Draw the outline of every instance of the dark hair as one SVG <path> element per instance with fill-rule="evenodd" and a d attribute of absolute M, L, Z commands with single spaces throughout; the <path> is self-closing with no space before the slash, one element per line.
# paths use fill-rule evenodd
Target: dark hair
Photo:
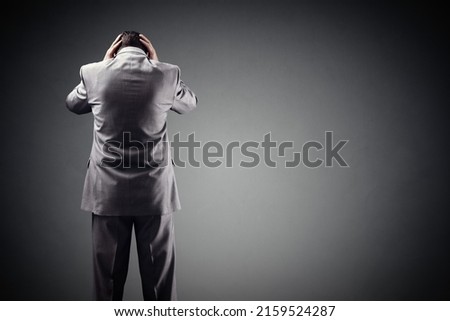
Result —
<path fill-rule="evenodd" d="M 143 44 L 140 41 L 139 34 L 141 33 L 134 31 L 124 31 L 121 38 L 122 42 L 121 44 L 121 48 L 129 46 L 132 46 L 137 47 L 147 52 L 147 50 Z"/>

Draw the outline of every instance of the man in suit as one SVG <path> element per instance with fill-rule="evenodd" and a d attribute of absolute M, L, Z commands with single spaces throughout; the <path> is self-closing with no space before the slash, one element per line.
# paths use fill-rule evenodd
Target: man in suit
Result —
<path fill-rule="evenodd" d="M 148 38 L 134 31 L 127 31 L 119 34 L 107 51 L 103 61 L 85 65 L 80 68 L 81 81 L 66 98 L 66 105 L 69 110 L 77 114 L 93 113 L 94 122 L 92 147 L 87 164 L 87 170 L 82 197 L 81 208 L 92 213 L 94 280 L 94 291 L 96 300 L 122 300 L 128 267 L 132 230 L 134 226 L 144 300 L 176 300 L 174 227 L 172 217 L 173 212 L 180 209 L 180 204 L 173 167 L 167 131 L 167 113 L 171 110 L 181 114 L 191 111 L 197 104 L 197 97 L 181 80 L 178 66 L 159 61 L 156 52 Z"/>

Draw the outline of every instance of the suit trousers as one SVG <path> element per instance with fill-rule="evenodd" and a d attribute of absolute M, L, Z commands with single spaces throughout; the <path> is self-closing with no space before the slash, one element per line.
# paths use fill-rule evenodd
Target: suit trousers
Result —
<path fill-rule="evenodd" d="M 172 213 L 163 215 L 127 216 L 111 216 L 92 214 L 93 259 L 94 275 L 94 296 L 96 300 L 122 300 L 128 269 L 132 230 L 134 226 L 143 295 L 144 300 L 177 300 L 175 272 L 175 249 L 174 228 Z"/>

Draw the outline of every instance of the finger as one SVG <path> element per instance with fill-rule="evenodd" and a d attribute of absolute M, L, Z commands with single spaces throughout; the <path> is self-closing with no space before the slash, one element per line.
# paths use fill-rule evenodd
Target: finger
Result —
<path fill-rule="evenodd" d="M 118 50 L 122 42 L 121 38 L 117 43 L 111 46 L 111 49 L 110 49 L 113 54 L 115 54 Z"/>
<path fill-rule="evenodd" d="M 139 38 L 140 42 L 147 46 L 151 45 L 149 42 L 144 39 L 140 38 L 140 40 Z"/>
<path fill-rule="evenodd" d="M 149 47 L 151 44 L 143 39 L 139 39 L 141 43 L 145 45 L 147 47 Z"/>
<path fill-rule="evenodd" d="M 150 52 L 154 50 L 152 46 L 149 43 L 142 39 L 140 39 L 140 42 L 144 45 L 147 50 L 148 51 Z"/>
<path fill-rule="evenodd" d="M 149 51 L 154 51 L 154 48 L 151 42 L 147 39 L 140 38 L 141 43 L 143 43 Z"/>
<path fill-rule="evenodd" d="M 141 34 L 139 35 L 141 39 L 150 44 L 151 44 L 151 42 L 145 35 Z"/>
<path fill-rule="evenodd" d="M 112 43 L 111 46 L 115 45 L 117 41 L 118 43 L 119 39 L 121 41 L 122 34 L 119 34 Z"/>
<path fill-rule="evenodd" d="M 122 43 L 122 39 L 120 39 L 117 43 L 112 46 L 113 50 L 114 49 L 121 45 Z"/>

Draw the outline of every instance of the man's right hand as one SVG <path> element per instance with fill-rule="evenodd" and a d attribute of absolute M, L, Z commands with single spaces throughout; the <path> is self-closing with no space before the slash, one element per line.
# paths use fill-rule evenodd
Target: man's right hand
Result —
<path fill-rule="evenodd" d="M 120 46 L 122 41 L 121 38 L 122 34 L 119 34 L 116 38 L 112 43 L 110 47 L 107 51 L 105 55 L 103 60 L 111 59 L 114 58 Z"/>

